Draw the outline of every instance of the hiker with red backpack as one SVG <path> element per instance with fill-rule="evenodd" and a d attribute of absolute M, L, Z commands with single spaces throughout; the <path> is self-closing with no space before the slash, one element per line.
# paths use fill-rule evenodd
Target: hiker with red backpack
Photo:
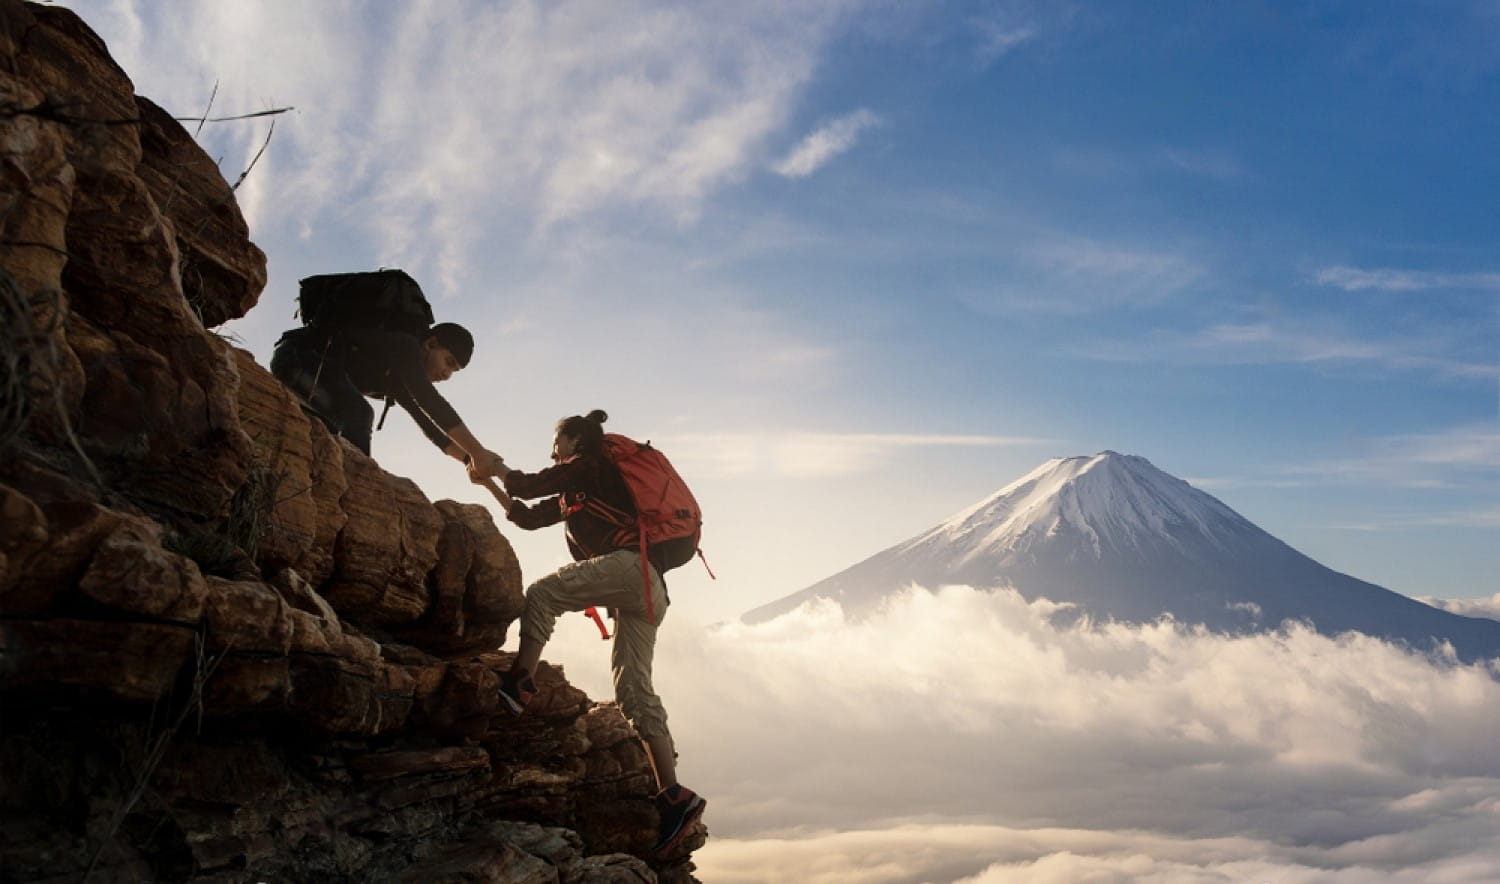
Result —
<path fill-rule="evenodd" d="M 586 416 L 566 417 L 556 425 L 552 453 L 553 466 L 533 474 L 503 467 L 497 474 L 509 495 L 497 493 L 511 522 L 528 531 L 565 522 L 567 543 L 575 561 L 532 583 L 526 593 L 518 654 L 509 671 L 501 675 L 500 699 L 512 713 L 519 714 L 536 692 L 533 674 L 560 614 L 603 606 L 614 612 L 616 628 L 611 661 L 616 700 L 645 745 L 658 784 L 656 802 L 662 824 L 656 852 L 671 848 L 701 815 L 707 802 L 676 780 L 674 745 L 663 706 L 652 685 L 652 667 L 657 631 L 670 600 L 661 573 L 686 561 L 696 552 L 701 515 L 685 485 L 658 451 L 602 430 L 608 415 L 597 409 Z M 520 500 L 547 499 L 529 505 Z"/>
<path fill-rule="evenodd" d="M 309 276 L 301 281 L 298 309 L 305 326 L 287 331 L 278 340 L 270 365 L 272 373 L 294 392 L 333 433 L 347 439 L 362 452 L 370 455 L 374 413 L 365 396 L 376 396 L 407 411 L 425 436 L 446 454 L 480 471 L 493 472 L 503 466 L 502 459 L 479 442 L 435 386 L 468 365 L 475 345 L 471 333 L 455 323 L 434 324 L 431 309 L 415 280 L 399 269 Z"/>

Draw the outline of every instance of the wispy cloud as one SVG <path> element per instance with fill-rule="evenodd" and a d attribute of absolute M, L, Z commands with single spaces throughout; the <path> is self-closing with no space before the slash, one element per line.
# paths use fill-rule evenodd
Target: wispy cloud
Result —
<path fill-rule="evenodd" d="M 1292 329 L 1280 324 L 1265 321 L 1244 324 L 1225 323 L 1202 329 L 1190 340 L 1190 346 L 1203 351 L 1224 354 L 1240 351 L 1253 351 L 1274 361 L 1299 362 L 1316 362 L 1340 360 L 1389 361 L 1395 356 L 1387 347 L 1373 342 L 1335 334 Z"/>
<path fill-rule="evenodd" d="M 1159 331 L 1131 339 L 1091 339 L 1074 348 L 1079 357 L 1109 361 L 1136 362 L 1180 362 L 1190 364 L 1364 364 L 1387 370 L 1422 372 L 1451 378 L 1490 379 L 1500 373 L 1500 362 L 1468 358 L 1471 348 L 1460 348 L 1451 340 L 1457 332 L 1433 334 L 1422 340 L 1407 330 L 1398 336 L 1375 337 L 1345 329 L 1340 321 L 1309 316 L 1297 321 L 1283 319 L 1217 323 L 1185 332 Z"/>
<path fill-rule="evenodd" d="M 1460 273 L 1379 268 L 1365 269 L 1346 266 L 1335 266 L 1318 270 L 1313 279 L 1319 284 L 1349 291 L 1414 292 L 1436 290 L 1472 290 L 1500 292 L 1500 273 L 1490 272 Z"/>
<path fill-rule="evenodd" d="M 983 311 L 1020 311 L 1043 314 L 1079 315 L 1120 308 L 1136 308 L 1159 303 L 1178 294 L 1202 277 L 1205 268 L 1188 253 L 1078 237 L 1051 236 L 1037 238 L 1017 246 L 1004 260 L 1005 266 L 996 273 L 998 280 L 993 286 L 971 292 L 964 299 L 970 306 Z"/>
<path fill-rule="evenodd" d="M 1135 162 L 1119 151 L 1095 147 L 1083 147 L 1072 145 L 1055 148 L 1050 154 L 1050 162 L 1062 173 L 1100 179 L 1113 179 L 1134 175 L 1139 171 Z"/>
<path fill-rule="evenodd" d="M 1032 253 L 1042 264 L 1068 277 L 1076 277 L 1155 280 L 1172 280 L 1175 286 L 1197 274 L 1197 268 L 1180 254 L 1106 244 L 1098 241 L 1081 239 L 1046 243 L 1032 248 Z"/>
<path fill-rule="evenodd" d="M 1483 507 L 1461 510 L 1427 512 L 1419 514 L 1395 514 L 1375 515 L 1362 521 L 1337 523 L 1330 526 L 1337 529 L 1366 532 L 1398 532 L 1421 528 L 1500 529 L 1500 507 Z M 1427 488 L 1453 488 L 1451 484 L 1432 481 L 1428 483 L 1414 482 L 1401 486 L 1414 489 Z"/>
<path fill-rule="evenodd" d="M 1036 38 L 1039 31 L 1033 26 L 1011 26 L 1007 23 L 990 20 L 983 20 L 977 24 L 980 39 L 975 51 L 977 60 L 981 67 L 988 67 L 1001 57 L 1015 48 Z"/>
<path fill-rule="evenodd" d="M 799 478 L 847 476 L 874 471 L 888 464 L 899 453 L 909 449 L 966 447 L 971 448 L 1025 447 L 1051 444 L 1051 440 L 1026 437 L 885 433 L 855 433 L 847 434 L 789 431 L 776 433 L 679 434 L 662 440 L 664 446 L 670 444 L 675 461 L 680 458 L 696 475 L 715 476 L 758 473 Z"/>
<path fill-rule="evenodd" d="M 1361 452 L 1348 457 L 1320 459 L 1289 465 L 1265 474 L 1205 477 L 1190 480 L 1203 488 L 1267 487 L 1290 488 L 1348 485 L 1410 489 L 1434 489 L 1478 490 L 1490 484 L 1500 488 L 1500 430 L 1491 424 L 1462 425 L 1429 434 L 1407 434 L 1370 439 L 1359 446 Z M 1479 505 L 1409 516 L 1389 515 L 1347 523 L 1341 527 L 1362 530 L 1392 530 L 1401 528 L 1442 526 L 1475 527 L 1500 526 L 1500 507 Z"/>
<path fill-rule="evenodd" d="M 276 143 L 241 193 L 256 224 L 258 206 L 273 205 L 279 215 L 303 218 L 314 236 L 320 223 L 363 218 L 377 239 L 378 260 L 440 272 L 450 288 L 462 282 L 476 250 L 492 238 L 521 239 L 609 213 L 632 213 L 649 223 L 679 224 L 697 217 L 705 200 L 762 162 L 767 138 L 785 124 L 835 25 L 858 1 L 761 4 L 718 2 L 668 6 L 636 1 L 570 0 L 553 4 L 457 2 L 347 8 L 333 3 L 187 4 L 166 9 L 83 1 L 85 16 L 110 18 L 117 33 L 138 35 L 112 46 L 143 90 L 178 108 L 198 109 L 215 79 L 223 79 L 218 106 L 258 109 L 269 96 L 300 111 L 277 124 Z M 234 150 L 252 151 L 260 131 L 241 131 Z"/>
<path fill-rule="evenodd" d="M 1227 152 L 1197 151 L 1178 148 L 1164 150 L 1163 156 L 1170 166 L 1193 175 L 1223 181 L 1233 181 L 1243 178 L 1247 172 L 1238 157 Z"/>
<path fill-rule="evenodd" d="M 1017 2 L 993 3 L 969 19 L 969 25 L 973 32 L 975 43 L 973 51 L 976 63 L 981 69 L 989 67 L 1002 57 L 1018 47 L 1037 39 L 1042 30 L 1041 20 L 1043 11 L 1032 4 Z"/>
<path fill-rule="evenodd" d="M 850 150 L 863 132 L 879 124 L 881 119 L 872 112 L 863 108 L 825 123 L 808 135 L 785 157 L 773 167 L 777 173 L 790 178 L 801 178 L 810 175 L 834 158 Z"/>
<path fill-rule="evenodd" d="M 1459 477 L 1487 474 L 1500 477 L 1500 430 L 1490 423 L 1455 427 L 1438 433 L 1397 435 L 1372 440 L 1363 456 L 1324 461 L 1288 468 L 1288 472 L 1328 477 L 1355 478 L 1362 482 L 1375 481 L 1407 485 L 1414 481 L 1432 482 L 1437 477 L 1446 476 L 1452 484 L 1459 484 Z"/>

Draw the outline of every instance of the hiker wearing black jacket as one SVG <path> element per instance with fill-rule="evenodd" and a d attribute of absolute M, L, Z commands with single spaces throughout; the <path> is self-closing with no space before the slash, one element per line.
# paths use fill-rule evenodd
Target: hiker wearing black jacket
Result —
<path fill-rule="evenodd" d="M 614 613 L 616 626 L 611 658 L 616 701 L 643 741 L 658 784 L 656 803 L 662 825 L 656 851 L 672 847 L 703 812 L 705 800 L 677 782 L 674 745 L 663 706 L 652 685 L 652 665 L 658 627 L 669 603 L 658 564 L 642 569 L 634 501 L 617 467 L 603 455 L 605 412 L 596 410 L 586 417 L 566 417 L 556 426 L 552 455 L 554 465 L 534 474 L 503 468 L 496 473 L 510 496 L 497 492 L 511 522 L 528 531 L 564 522 L 569 549 L 575 561 L 534 582 L 526 591 L 517 658 L 501 679 L 500 700 L 517 715 L 537 691 L 532 675 L 560 614 L 604 606 Z M 654 621 L 645 605 L 645 573 L 648 577 Z M 515 498 L 544 499 L 529 505 Z"/>
<path fill-rule="evenodd" d="M 434 387 L 468 364 L 474 347 L 472 334 L 455 323 L 439 323 L 420 335 L 375 329 L 302 327 L 285 332 L 278 341 L 271 362 L 272 373 L 301 397 L 335 434 L 343 436 L 365 454 L 370 454 L 374 413 L 365 396 L 375 396 L 400 405 L 413 419 L 426 437 L 445 453 L 485 474 L 504 468 L 502 458 L 485 448 L 464 424 L 458 414 Z"/>

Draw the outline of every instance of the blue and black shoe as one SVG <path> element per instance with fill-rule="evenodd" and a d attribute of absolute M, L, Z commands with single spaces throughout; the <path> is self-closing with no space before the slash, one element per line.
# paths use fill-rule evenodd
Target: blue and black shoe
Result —
<path fill-rule="evenodd" d="M 499 698 L 512 714 L 519 715 L 538 691 L 529 671 L 513 669 L 501 674 L 500 679 Z"/>
<path fill-rule="evenodd" d="M 680 785 L 673 785 L 663 790 L 654 798 L 660 819 L 660 836 L 652 851 L 659 853 L 667 850 L 676 845 L 681 838 L 702 815 L 706 806 L 706 800 L 691 790 Z"/>

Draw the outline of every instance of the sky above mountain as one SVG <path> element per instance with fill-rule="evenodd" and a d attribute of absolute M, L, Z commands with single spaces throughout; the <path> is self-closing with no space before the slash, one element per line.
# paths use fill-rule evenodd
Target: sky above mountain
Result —
<path fill-rule="evenodd" d="M 443 388 L 481 439 L 523 469 L 544 465 L 555 419 L 604 406 L 615 430 L 655 439 L 691 478 L 708 514 L 706 546 L 720 581 L 682 571 L 678 605 L 698 617 L 727 617 L 805 586 L 931 525 L 1052 457 L 1110 449 L 1147 456 L 1326 565 L 1412 596 L 1487 597 L 1500 590 L 1500 438 L 1497 391 L 1500 284 L 1500 11 L 1493 2 L 1410 3 L 794 2 L 184 2 L 72 1 L 144 93 L 178 116 L 226 116 L 293 106 L 276 118 L 188 125 L 234 182 L 271 139 L 238 191 L 255 240 L 269 255 L 269 285 L 256 310 L 225 328 L 266 363 L 278 333 L 292 323 L 297 278 L 313 273 L 401 265 L 423 282 L 441 318 L 467 323 L 481 338 L 473 365 Z M 484 499 L 397 414 L 375 440 L 377 458 L 439 498 Z M 550 533 L 516 540 L 529 573 L 562 561 L 562 540 Z"/>

